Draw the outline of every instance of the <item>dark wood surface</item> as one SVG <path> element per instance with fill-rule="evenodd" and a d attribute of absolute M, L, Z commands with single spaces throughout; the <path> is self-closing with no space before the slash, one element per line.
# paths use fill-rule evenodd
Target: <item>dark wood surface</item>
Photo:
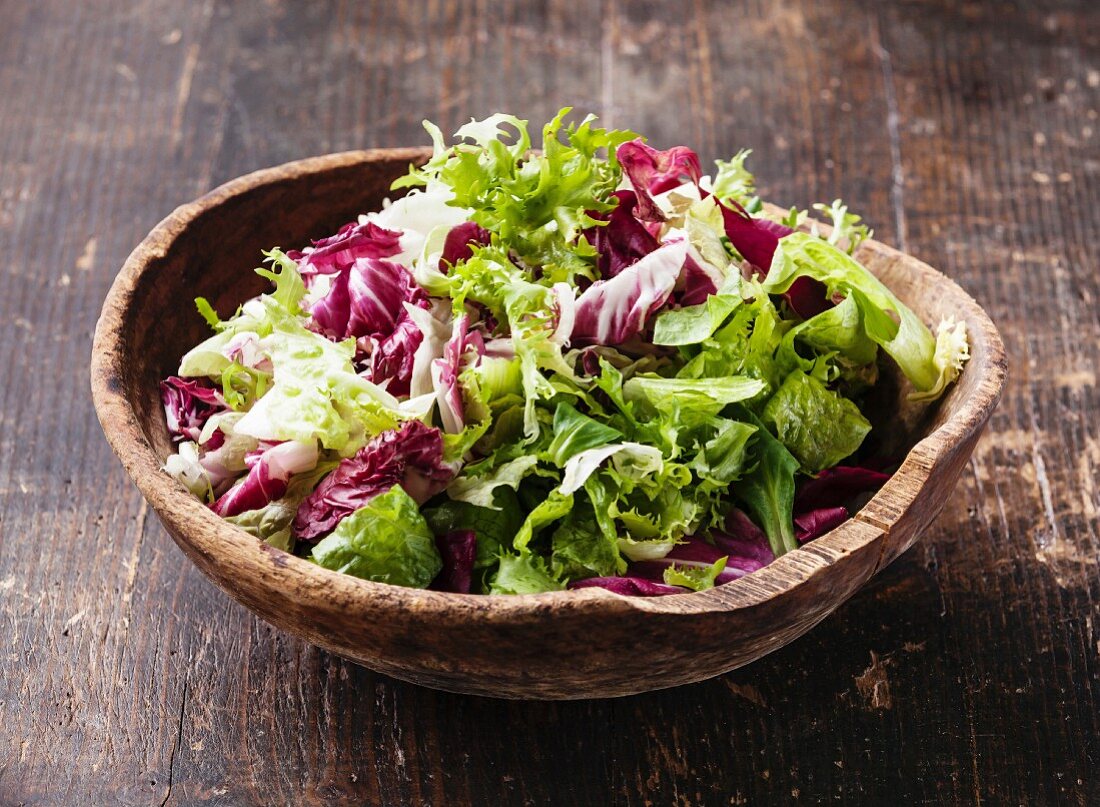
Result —
<path fill-rule="evenodd" d="M 389 804 L 1095 803 L 1100 799 L 1100 612 L 1100 405 L 1096 377 L 1100 346 L 1100 7 L 1090 2 L 624 2 L 132 2 L 50 0 L 0 5 L 0 605 L 0 804 L 323 804 L 341 800 Z M 1010 354 L 1010 386 L 959 487 L 922 541 L 807 637 L 747 668 L 704 684 L 622 700 L 548 704 L 498 701 L 443 694 L 395 682 L 279 634 L 218 593 L 171 543 L 103 440 L 87 394 L 91 329 L 110 280 L 133 245 L 172 207 L 246 170 L 333 150 L 424 142 L 418 120 L 428 116 L 449 128 L 501 108 L 538 120 L 567 103 L 648 133 L 656 144 L 687 142 L 710 159 L 749 145 L 768 197 L 801 205 L 842 196 L 873 223 L 879 236 L 942 269 L 978 299 L 998 322 Z"/>

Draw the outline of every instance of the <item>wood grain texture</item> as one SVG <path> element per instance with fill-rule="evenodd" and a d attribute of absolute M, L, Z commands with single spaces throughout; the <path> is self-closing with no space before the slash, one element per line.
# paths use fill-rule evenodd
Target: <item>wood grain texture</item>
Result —
<path fill-rule="evenodd" d="M 5 5 L 0 35 L 0 326 L 0 761 L 0 804 L 323 804 L 349 796 L 366 803 L 681 804 L 808 802 L 1089 804 L 1100 800 L 1097 603 L 1100 599 L 1100 435 L 1097 388 L 1100 209 L 1100 11 L 1089 2 L 808 2 L 555 2 L 263 3 L 53 2 Z M 108 284 L 134 243 L 177 204 L 245 171 L 327 151 L 418 142 L 423 116 L 448 126 L 502 107 L 539 120 L 568 101 L 648 133 L 660 144 L 688 141 L 712 158 L 748 145 L 768 196 L 801 204 L 842 196 L 872 221 L 880 237 L 945 270 L 990 311 L 1004 336 L 1014 371 L 1001 406 L 934 528 L 863 591 L 803 639 L 747 668 L 707 683 L 624 700 L 551 704 L 510 703 L 436 693 L 370 673 L 268 628 L 217 592 L 172 545 L 103 442 L 85 391 L 92 326 Z"/>

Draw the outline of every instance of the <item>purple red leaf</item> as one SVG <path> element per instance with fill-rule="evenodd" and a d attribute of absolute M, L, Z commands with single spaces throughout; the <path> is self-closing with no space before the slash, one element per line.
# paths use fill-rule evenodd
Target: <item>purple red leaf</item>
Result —
<path fill-rule="evenodd" d="M 300 538 L 311 542 L 330 532 L 344 518 L 364 505 L 375 496 L 399 484 L 417 503 L 422 503 L 443 489 L 454 475 L 454 469 L 443 461 L 442 435 L 438 430 L 418 421 L 407 421 L 398 429 L 384 432 L 373 439 L 352 457 L 343 460 L 299 505 L 293 524 L 293 533 Z"/>

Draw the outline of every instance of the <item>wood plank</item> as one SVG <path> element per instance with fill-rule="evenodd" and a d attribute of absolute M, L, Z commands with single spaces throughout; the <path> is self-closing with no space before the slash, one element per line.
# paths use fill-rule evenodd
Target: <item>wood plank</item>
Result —
<path fill-rule="evenodd" d="M 398 3 L 52 2 L 8 5 L 0 35 L 0 98 L 12 99 L 0 121 L 0 482 L 0 803 L 323 804 L 345 797 L 383 803 L 678 804 L 810 802 L 1091 803 L 1100 800 L 1097 681 L 1100 526 L 1098 399 L 1100 184 L 1100 14 L 1090 3 L 809 2 L 676 4 L 619 0 L 502 4 L 433 0 Z M 748 145 L 768 197 L 801 205 L 842 196 L 870 219 L 880 236 L 951 274 L 998 319 L 1012 358 L 1012 384 L 962 483 L 925 539 L 808 636 L 747 669 L 697 686 L 618 701 L 553 704 L 499 702 L 442 694 L 394 682 L 276 633 L 218 594 L 182 557 L 144 506 L 100 436 L 86 393 L 91 329 L 109 281 L 133 244 L 174 205 L 247 170 L 329 150 L 423 142 L 419 119 L 430 116 L 449 128 L 502 107 L 539 121 L 568 102 L 649 134 L 658 145 L 687 142 L 712 159 Z"/>

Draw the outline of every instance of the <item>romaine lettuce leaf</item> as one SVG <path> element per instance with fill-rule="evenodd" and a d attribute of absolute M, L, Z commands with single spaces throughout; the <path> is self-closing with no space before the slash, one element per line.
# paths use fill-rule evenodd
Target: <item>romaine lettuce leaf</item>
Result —
<path fill-rule="evenodd" d="M 698 407 L 713 414 L 728 404 L 751 399 L 766 389 L 765 383 L 757 379 L 742 376 L 732 375 L 722 378 L 665 378 L 654 375 L 637 375 L 625 382 L 623 388 L 626 401 L 646 401 L 659 411 L 671 411 L 672 407 Z"/>
<path fill-rule="evenodd" d="M 667 311 L 656 317 L 653 339 L 653 344 L 674 346 L 698 344 L 709 338 L 725 321 L 728 317 L 742 302 L 740 295 L 728 294 L 715 294 L 708 297 L 705 302 L 697 305 Z"/>

